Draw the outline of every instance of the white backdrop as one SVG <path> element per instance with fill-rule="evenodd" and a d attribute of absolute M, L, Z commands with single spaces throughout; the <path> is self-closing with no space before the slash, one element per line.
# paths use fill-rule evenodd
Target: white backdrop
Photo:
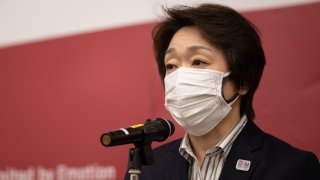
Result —
<path fill-rule="evenodd" d="M 101 30 L 151 21 L 152 21 L 161 15 L 161 5 L 170 6 L 178 4 L 190 5 L 198 3 L 208 2 L 212 2 L 226 5 L 242 11 L 257 9 L 262 9 L 287 6 L 315 2 L 320 0 L 265 0 L 267 1 L 259 0 L 0 0 L 0 48 L 41 40 L 45 40 L 49 38 L 54 38 L 88 32 Z"/>

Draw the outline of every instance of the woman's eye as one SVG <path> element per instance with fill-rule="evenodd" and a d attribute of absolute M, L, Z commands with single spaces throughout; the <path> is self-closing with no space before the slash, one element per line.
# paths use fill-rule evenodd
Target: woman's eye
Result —
<path fill-rule="evenodd" d="M 172 64 L 168 64 L 165 66 L 167 70 L 171 70 L 176 66 Z"/>
<path fill-rule="evenodd" d="M 199 66 L 207 63 L 204 62 L 204 61 L 196 59 L 196 61 L 195 59 L 192 63 L 193 66 Z"/>

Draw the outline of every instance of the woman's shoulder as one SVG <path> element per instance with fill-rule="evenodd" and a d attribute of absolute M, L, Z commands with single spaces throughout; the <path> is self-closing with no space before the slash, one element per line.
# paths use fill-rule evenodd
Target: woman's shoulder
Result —
<path fill-rule="evenodd" d="M 311 156 L 315 157 L 315 154 L 311 152 L 295 146 L 281 139 L 270 134 L 266 133 L 265 136 L 265 140 L 264 138 L 265 143 L 264 144 L 269 147 L 269 151 L 275 153 L 273 154 L 278 154 L 282 156 L 291 156 L 296 158 L 306 156 Z"/>

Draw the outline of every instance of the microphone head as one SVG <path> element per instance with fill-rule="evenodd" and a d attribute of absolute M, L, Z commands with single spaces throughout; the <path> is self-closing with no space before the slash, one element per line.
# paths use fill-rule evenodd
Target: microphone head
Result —
<path fill-rule="evenodd" d="M 168 128 L 169 132 L 168 133 L 168 137 L 174 134 L 175 130 L 175 128 L 174 124 L 170 121 L 165 119 L 159 118 L 158 119 L 157 117 L 156 122 L 157 120 L 162 122 L 162 124 Z"/>
<path fill-rule="evenodd" d="M 146 122 L 144 126 L 144 130 L 145 134 L 154 134 L 153 136 L 153 140 L 156 141 L 161 142 L 165 140 L 175 132 L 175 128 L 173 123 L 171 121 L 160 118 L 156 118 L 154 121 L 148 120 Z"/>

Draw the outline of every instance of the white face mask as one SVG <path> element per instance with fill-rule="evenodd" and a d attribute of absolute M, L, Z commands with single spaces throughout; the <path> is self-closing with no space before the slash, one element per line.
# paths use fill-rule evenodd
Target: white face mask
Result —
<path fill-rule="evenodd" d="M 167 75 L 164 80 L 165 84 L 165 107 L 171 114 L 178 124 L 179 124 L 189 133 L 195 136 L 201 136 L 207 133 L 219 124 L 231 110 L 231 104 L 233 104 L 239 96 L 237 94 L 232 98 L 232 102 L 228 104 L 223 97 L 222 93 L 223 79 L 227 77 L 230 73 L 226 73 L 205 69 L 201 69 L 181 67 Z"/>

